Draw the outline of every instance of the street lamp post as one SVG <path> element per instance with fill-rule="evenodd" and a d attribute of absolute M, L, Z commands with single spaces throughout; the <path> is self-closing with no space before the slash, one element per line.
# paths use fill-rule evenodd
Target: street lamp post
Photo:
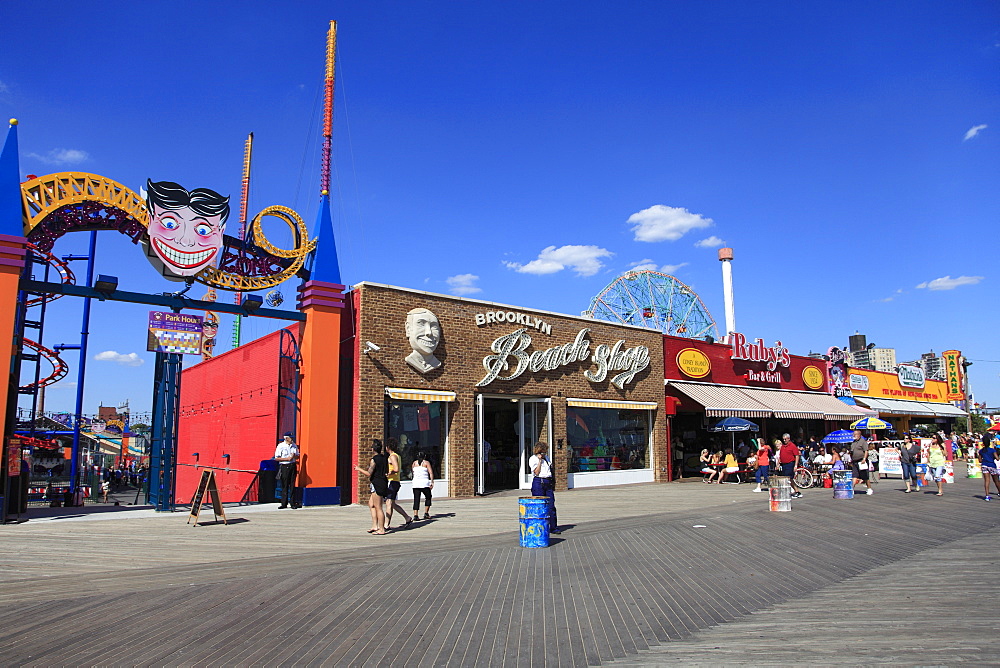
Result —
<path fill-rule="evenodd" d="M 970 435 L 973 431 L 972 420 L 972 395 L 969 374 L 969 368 L 973 363 L 963 356 L 962 361 L 964 386 L 965 406 L 967 417 L 967 431 Z"/>

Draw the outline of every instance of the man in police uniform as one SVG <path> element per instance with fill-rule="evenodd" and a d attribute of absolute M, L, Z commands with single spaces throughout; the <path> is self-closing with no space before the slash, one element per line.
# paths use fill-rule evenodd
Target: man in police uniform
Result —
<path fill-rule="evenodd" d="M 278 479 L 281 483 L 282 493 L 281 503 L 279 509 L 287 508 L 290 500 L 293 508 L 298 508 L 299 504 L 295 500 L 293 492 L 297 473 L 297 463 L 299 456 L 299 448 L 295 443 L 291 432 L 286 432 L 282 440 L 277 445 L 274 457 L 279 464 Z"/>

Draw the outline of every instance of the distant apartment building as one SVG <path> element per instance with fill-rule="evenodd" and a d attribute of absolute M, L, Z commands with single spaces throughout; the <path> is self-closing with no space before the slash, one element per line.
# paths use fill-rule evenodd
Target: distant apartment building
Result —
<path fill-rule="evenodd" d="M 897 365 L 896 358 L 896 351 L 892 348 L 870 348 L 868 351 L 870 367 L 875 370 L 883 372 L 894 373 Z"/>
<path fill-rule="evenodd" d="M 927 379 L 936 380 L 945 380 L 945 369 L 943 357 L 937 356 L 932 349 L 929 353 L 925 353 L 921 355 L 920 359 L 909 363 L 919 366 L 923 369 Z"/>
<path fill-rule="evenodd" d="M 873 370 L 894 373 L 896 365 L 896 351 L 892 348 L 879 348 L 867 343 L 866 335 L 857 332 L 853 335 L 850 335 L 847 353 L 848 365 L 855 368 Z"/>

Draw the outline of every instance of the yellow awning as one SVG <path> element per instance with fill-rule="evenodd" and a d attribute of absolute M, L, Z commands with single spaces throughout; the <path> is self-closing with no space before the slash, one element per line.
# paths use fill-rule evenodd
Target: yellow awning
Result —
<path fill-rule="evenodd" d="M 451 402 L 456 401 L 456 392 L 419 389 L 391 388 L 386 387 L 385 392 L 390 398 L 399 400 L 430 401 Z"/>
<path fill-rule="evenodd" d="M 644 402 L 617 400 L 585 399 L 572 398 L 567 398 L 567 405 L 572 407 L 589 408 L 620 409 L 643 410 L 656 410 L 658 406 L 658 402 Z"/>

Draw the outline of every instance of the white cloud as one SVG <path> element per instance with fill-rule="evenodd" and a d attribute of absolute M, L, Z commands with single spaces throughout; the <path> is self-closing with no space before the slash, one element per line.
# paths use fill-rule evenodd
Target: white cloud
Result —
<path fill-rule="evenodd" d="M 688 265 L 688 263 L 657 265 L 657 263 L 651 259 L 643 259 L 643 260 L 629 264 L 630 268 L 637 271 L 646 270 L 658 271 L 663 273 L 672 274 L 681 268 Z"/>
<path fill-rule="evenodd" d="M 78 385 L 78 381 L 62 381 L 53 385 L 48 388 L 49 391 L 54 390 L 75 390 Z"/>
<path fill-rule="evenodd" d="M 702 248 L 713 248 L 723 246 L 725 243 L 725 241 L 714 235 L 701 240 L 693 244 L 697 247 Z"/>
<path fill-rule="evenodd" d="M 972 127 L 965 133 L 963 141 L 967 141 L 976 137 L 980 132 L 989 126 L 985 124 L 981 124 Z"/>
<path fill-rule="evenodd" d="M 0 81 L 0 94 L 9 92 L 9 90 L 10 90 L 8 85 L 2 81 Z"/>
<path fill-rule="evenodd" d="M 655 205 L 631 215 L 626 222 L 631 225 L 635 241 L 651 242 L 676 241 L 692 229 L 711 227 L 714 223 L 712 219 L 703 217 L 698 214 L 693 214 L 684 208 Z"/>
<path fill-rule="evenodd" d="M 555 273 L 568 268 L 573 270 L 580 276 L 590 276 L 595 274 L 604 266 L 600 258 L 613 256 L 612 251 L 591 245 L 566 245 L 561 247 L 549 246 L 540 252 L 538 258 L 526 264 L 522 264 L 508 261 L 503 263 L 509 268 L 519 272 L 540 275 Z"/>
<path fill-rule="evenodd" d="M 89 159 L 89 154 L 85 151 L 77 149 L 61 149 L 52 149 L 45 155 L 40 155 L 36 153 L 28 153 L 27 157 L 34 158 L 46 164 L 53 165 L 72 165 L 84 162 Z"/>
<path fill-rule="evenodd" d="M 126 366 L 141 366 L 145 361 L 136 353 L 121 354 L 116 351 L 110 350 L 98 353 L 94 356 L 94 360 L 101 361 L 111 361 Z"/>
<path fill-rule="evenodd" d="M 446 282 L 449 286 L 452 293 L 459 296 L 477 293 L 481 292 L 481 289 L 473 284 L 479 279 L 479 276 L 470 273 L 457 275 L 447 278 Z"/>
<path fill-rule="evenodd" d="M 964 285 L 973 285 L 977 284 L 985 278 L 981 276 L 960 276 L 953 279 L 949 275 L 916 285 L 917 289 L 928 289 L 934 291 L 951 290 Z"/>

